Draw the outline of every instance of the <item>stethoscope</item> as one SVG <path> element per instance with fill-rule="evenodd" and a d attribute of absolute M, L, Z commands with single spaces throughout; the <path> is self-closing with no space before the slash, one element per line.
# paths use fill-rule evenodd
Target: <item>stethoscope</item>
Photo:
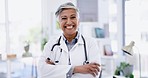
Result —
<path fill-rule="evenodd" d="M 84 48 L 85 58 L 85 62 L 84 60 L 83 65 L 88 64 L 89 64 L 87 53 L 86 47 L 86 43 L 84 38 L 81 34 L 82 39 L 84 43 Z M 52 46 L 51 50 L 52 52 L 55 46 L 60 46 L 60 44 L 61 36 L 60 36 L 57 43 Z M 54 61 L 56 65 L 57 64 L 59 63 L 59 61 L 60 57 L 62 53 L 62 48 L 60 51 L 59 59 Z M 69 59 L 69 65 L 71 65 L 70 60 L 70 56 Z M 49 60 L 50 60 L 50 58 L 46 58 Z"/>

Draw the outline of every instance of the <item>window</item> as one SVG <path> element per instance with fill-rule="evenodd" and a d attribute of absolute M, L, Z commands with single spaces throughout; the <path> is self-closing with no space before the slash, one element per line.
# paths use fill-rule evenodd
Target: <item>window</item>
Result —
<path fill-rule="evenodd" d="M 148 14 L 147 16 L 148 12 L 148 7 L 147 9 L 148 5 L 147 6 L 148 2 L 147 0 L 127 0 L 125 3 L 125 44 L 129 44 L 131 41 L 135 41 L 135 45 L 136 47 L 134 49 L 135 52 L 133 53 L 140 53 L 141 57 L 141 61 L 142 73 L 142 77 L 144 74 L 147 75 L 147 74 L 144 73 L 148 72 L 148 65 L 147 67 L 148 62 L 146 60 L 148 59 L 147 57 L 148 51 L 147 53 L 148 49 L 147 47 L 148 45 Z"/>
<path fill-rule="evenodd" d="M 29 42 L 30 46 L 30 48 L 29 52 L 31 52 L 33 56 L 37 56 L 40 55 L 41 51 L 41 37 L 42 33 L 41 32 L 42 28 L 41 19 L 41 0 L 0 0 L 0 54 L 11 53 L 15 53 L 17 56 L 17 58 L 21 58 L 24 51 L 25 42 Z M 29 66 L 27 65 L 29 62 L 29 65 L 33 65 L 32 60 L 28 60 L 28 58 L 22 66 L 22 62 L 17 62 L 21 59 L 17 59 L 17 61 L 13 60 L 12 64 L 8 64 L 10 63 L 3 61 L 2 62 L 0 57 L 0 67 L 1 65 L 0 73 L 0 77 L 1 77 L 5 78 L 6 76 L 4 75 L 8 75 L 8 77 L 11 73 L 12 78 L 16 78 L 17 75 L 17 78 L 22 78 L 22 76 L 26 78 L 28 78 L 33 74 L 31 74 L 32 72 L 30 71 L 32 66 L 29 67 L 29 69 L 25 67 Z M 25 72 L 25 75 L 23 71 L 27 72 L 27 75 Z M 12 68 L 10 67 L 11 65 L 12 67 Z M 8 67 L 5 66 L 7 65 Z M 23 67 L 24 65 L 24 68 Z"/>
<path fill-rule="evenodd" d="M 10 45 L 10 53 L 15 53 L 19 56 L 21 56 L 21 55 L 24 51 L 24 43 L 27 41 L 31 42 L 30 43 L 30 49 L 29 51 L 34 55 L 40 52 L 41 50 L 40 51 L 41 28 L 42 28 L 41 25 L 41 0 L 8 0 L 8 15 L 9 25 Z"/>
<path fill-rule="evenodd" d="M 111 43 L 113 51 L 114 52 L 118 52 L 118 48 L 117 44 L 118 46 L 117 41 L 118 43 L 117 36 L 117 22 L 118 24 L 117 17 L 117 1 L 115 0 L 109 0 L 109 7 L 108 5 L 109 9 L 109 30 L 110 34 L 108 35 L 110 35 Z"/>
<path fill-rule="evenodd" d="M 5 25 L 5 0 L 0 0 L 0 54 L 4 52 L 5 52 L 6 47 L 5 49 L 6 44 L 5 46 L 6 42 L 6 35 L 5 30 L 6 32 Z"/>

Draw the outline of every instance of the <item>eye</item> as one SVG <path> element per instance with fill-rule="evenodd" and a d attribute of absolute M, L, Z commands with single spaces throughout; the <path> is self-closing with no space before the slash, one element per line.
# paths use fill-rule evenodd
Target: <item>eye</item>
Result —
<path fill-rule="evenodd" d="M 71 19 L 75 19 L 76 17 L 77 16 L 72 16 Z"/>
<path fill-rule="evenodd" d="M 61 20 L 66 20 L 67 18 L 66 17 L 62 17 Z"/>

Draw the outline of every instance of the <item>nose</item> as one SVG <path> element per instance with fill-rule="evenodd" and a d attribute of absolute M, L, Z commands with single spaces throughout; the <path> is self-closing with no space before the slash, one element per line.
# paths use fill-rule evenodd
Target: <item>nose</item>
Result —
<path fill-rule="evenodd" d="M 71 25 L 72 24 L 72 20 L 71 19 L 67 19 L 67 20 L 66 24 Z"/>

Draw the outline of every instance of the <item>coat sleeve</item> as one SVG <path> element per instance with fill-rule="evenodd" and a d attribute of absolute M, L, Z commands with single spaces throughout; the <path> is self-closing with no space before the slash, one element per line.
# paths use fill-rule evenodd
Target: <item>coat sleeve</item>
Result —
<path fill-rule="evenodd" d="M 67 74 L 70 69 L 72 67 L 69 65 L 51 65 L 46 63 L 45 61 L 47 58 L 48 57 L 51 55 L 50 48 L 51 48 L 50 45 L 52 44 L 47 43 L 47 46 L 46 44 L 43 52 L 43 53 L 40 57 L 39 61 L 38 62 L 38 70 L 39 78 L 66 78 L 66 72 Z"/>
<path fill-rule="evenodd" d="M 88 47 L 87 45 L 88 53 L 89 57 L 88 55 L 89 59 L 89 61 L 92 62 L 96 62 L 100 64 L 101 66 L 101 52 L 99 51 L 101 51 L 98 45 L 96 40 L 94 39 L 90 39 L 88 43 L 87 42 Z"/>
<path fill-rule="evenodd" d="M 101 65 L 101 52 L 99 51 L 101 51 L 98 45 L 96 40 L 94 39 L 90 39 L 88 43 L 87 42 L 88 48 L 88 56 L 89 54 L 88 58 L 89 56 L 89 61 L 90 63 L 93 62 L 99 63 Z M 101 66 L 100 68 L 101 71 Z M 100 73 L 100 72 L 99 71 L 99 73 Z M 99 76 L 99 75 L 98 74 L 98 76 Z M 97 76 L 97 78 L 98 78 L 98 77 Z"/>

